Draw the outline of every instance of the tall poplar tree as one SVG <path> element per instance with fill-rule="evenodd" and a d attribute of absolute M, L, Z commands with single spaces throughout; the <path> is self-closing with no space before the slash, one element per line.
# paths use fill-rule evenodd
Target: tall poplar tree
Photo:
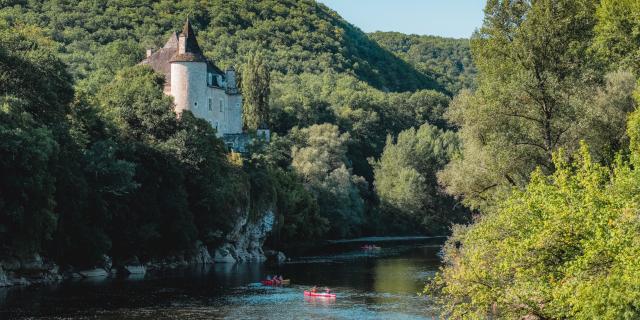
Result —
<path fill-rule="evenodd" d="M 245 127 L 250 130 L 255 130 L 266 126 L 269 122 L 269 110 L 270 80 L 270 74 L 265 62 L 264 58 L 261 53 L 256 53 L 250 56 L 242 71 L 242 87 L 244 99 L 244 104 L 243 115 Z"/>

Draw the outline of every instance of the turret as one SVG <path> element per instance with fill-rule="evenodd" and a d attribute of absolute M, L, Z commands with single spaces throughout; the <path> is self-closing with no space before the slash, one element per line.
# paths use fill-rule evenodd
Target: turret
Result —
<path fill-rule="evenodd" d="M 199 47 L 193 30 L 188 18 L 181 33 L 178 37 L 178 49 L 176 53 L 170 60 L 171 66 L 171 92 L 174 98 L 176 112 L 179 114 L 184 110 L 191 110 L 194 114 L 198 114 L 203 111 L 207 103 L 206 98 L 202 94 L 206 92 L 207 76 L 207 63 Z"/>

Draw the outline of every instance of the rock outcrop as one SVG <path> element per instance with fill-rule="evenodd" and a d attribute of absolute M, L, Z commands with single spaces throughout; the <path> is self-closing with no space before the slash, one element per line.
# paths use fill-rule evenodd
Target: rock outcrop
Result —
<path fill-rule="evenodd" d="M 236 221 L 235 227 L 225 238 L 225 243 L 215 250 L 214 257 L 214 262 L 225 263 L 262 261 L 266 260 L 262 247 L 268 234 L 272 230 L 275 220 L 275 214 L 270 210 L 254 221 L 250 218 L 248 213 L 241 214 Z"/>
<path fill-rule="evenodd" d="M 196 243 L 193 250 L 182 254 L 142 263 L 135 257 L 129 260 L 114 264 L 111 258 L 105 255 L 94 268 L 79 271 L 70 266 L 65 268 L 66 272 L 61 272 L 58 266 L 37 254 L 32 256 L 19 258 L 11 256 L 0 257 L 0 287 L 21 285 L 42 284 L 57 282 L 65 278 L 95 278 L 112 276 L 116 270 L 128 274 L 143 275 L 149 271 L 172 269 L 200 264 L 248 262 L 259 262 L 268 260 L 262 248 L 268 234 L 272 230 L 275 220 L 274 212 L 269 210 L 257 219 L 251 218 L 246 210 L 237 210 L 238 216 L 231 232 L 223 237 L 223 244 L 214 250 L 213 256 L 210 249 L 201 242 Z M 271 258 L 276 262 L 283 262 L 285 258 L 282 252 L 270 253 Z"/>
<path fill-rule="evenodd" d="M 193 253 L 190 259 L 189 260 L 190 264 L 210 264 L 214 262 L 210 254 L 209 250 L 204 244 L 199 241 L 198 241 L 195 246 L 194 255 Z"/>
<path fill-rule="evenodd" d="M 141 275 L 146 274 L 146 267 L 142 265 L 125 265 L 123 268 L 123 272 L 125 272 L 128 274 Z"/>
<path fill-rule="evenodd" d="M 15 257 L 4 257 L 0 259 L 0 287 L 9 286 L 39 284 L 45 284 L 59 281 L 63 278 L 58 267 L 54 262 L 46 261 L 40 255 L 35 254 L 31 256 L 19 258 Z"/>
<path fill-rule="evenodd" d="M 286 260 L 286 255 L 282 252 L 280 251 L 268 250 L 264 252 L 267 259 L 267 262 L 277 264 L 281 264 L 285 262 Z"/>
<path fill-rule="evenodd" d="M 78 273 L 81 277 L 86 278 L 95 278 L 108 277 L 110 273 L 106 270 L 102 268 L 92 268 L 94 269 L 90 269 L 78 271 Z"/>

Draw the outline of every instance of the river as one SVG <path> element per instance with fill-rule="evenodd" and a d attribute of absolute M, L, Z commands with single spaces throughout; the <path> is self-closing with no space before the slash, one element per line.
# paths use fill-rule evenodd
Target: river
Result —
<path fill-rule="evenodd" d="M 18 288 L 0 289 L 0 319 L 192 319 L 431 319 L 437 316 L 437 312 L 426 297 L 417 296 L 428 278 L 433 276 L 439 265 L 439 244 L 424 242 L 420 244 L 384 243 L 382 250 L 365 253 L 357 242 L 331 248 L 331 254 L 321 254 L 297 258 L 278 266 L 259 264 L 217 264 L 146 276 L 141 278 L 87 279 L 79 281 L 67 281 L 56 285 L 34 288 Z M 313 285 L 328 286 L 337 294 L 337 299 L 304 298 L 303 291 Z M 263 286 L 257 283 L 267 274 L 281 274 L 292 280 L 292 286 L 280 288 Z"/>

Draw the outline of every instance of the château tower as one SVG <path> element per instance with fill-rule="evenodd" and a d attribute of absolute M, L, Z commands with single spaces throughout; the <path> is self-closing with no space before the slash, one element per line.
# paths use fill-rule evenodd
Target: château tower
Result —
<path fill-rule="evenodd" d="M 165 75 L 166 81 L 164 92 L 174 98 L 175 110 L 178 115 L 187 110 L 191 111 L 195 116 L 206 120 L 216 129 L 219 137 L 229 137 L 231 141 L 239 140 L 233 135 L 242 135 L 242 96 L 237 89 L 235 70 L 230 66 L 224 73 L 204 56 L 198 44 L 195 33 L 188 18 L 180 34 L 174 32 L 162 49 L 155 51 L 147 51 L 147 58 L 141 63 L 150 65 L 154 70 Z"/>

